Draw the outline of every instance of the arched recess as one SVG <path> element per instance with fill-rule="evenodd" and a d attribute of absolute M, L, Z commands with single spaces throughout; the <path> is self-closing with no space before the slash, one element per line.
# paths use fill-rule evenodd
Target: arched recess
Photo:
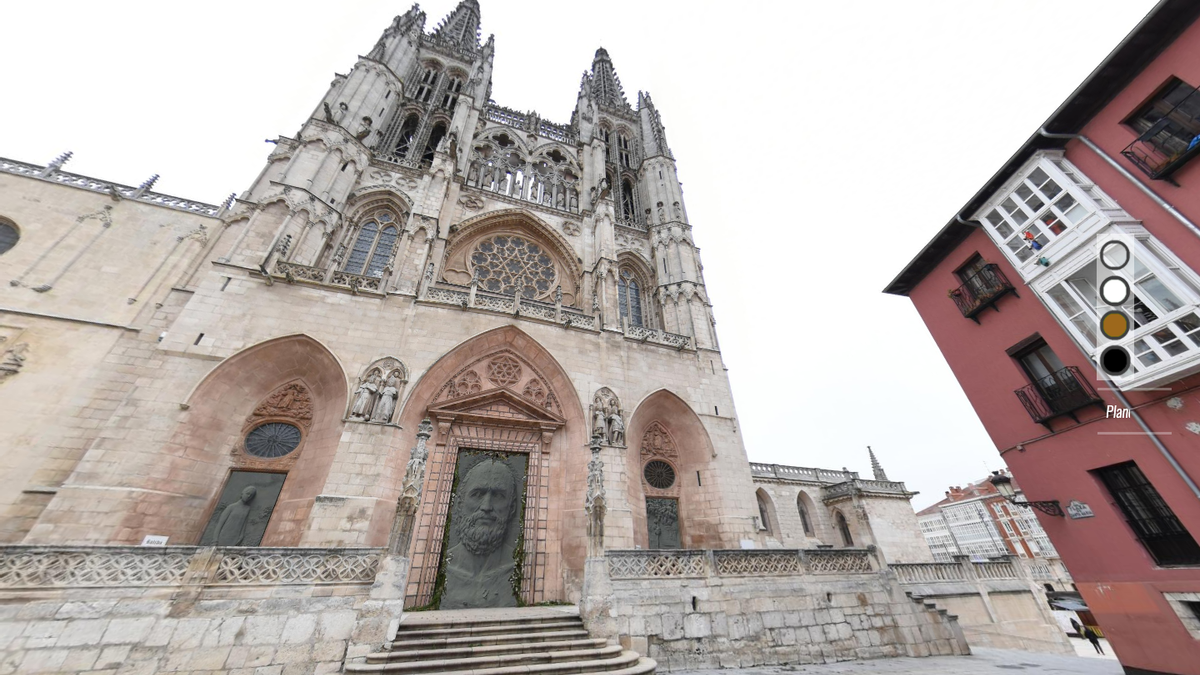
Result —
<path fill-rule="evenodd" d="M 441 269 L 441 278 L 448 283 L 464 286 L 470 284 L 477 266 L 491 265 L 494 261 L 474 257 L 481 252 L 488 257 L 493 251 L 482 251 L 481 245 L 495 242 L 497 237 L 516 236 L 526 240 L 525 249 L 530 244 L 536 245 L 541 254 L 526 255 L 522 260 L 534 280 L 546 280 L 545 284 L 533 285 L 534 289 L 522 297 L 553 303 L 556 288 L 561 285 L 564 306 L 577 306 L 578 294 L 578 282 L 582 275 L 579 259 L 571 245 L 548 225 L 529 212 L 519 209 L 509 209 L 481 215 L 464 221 L 454 228 Z M 494 290 L 489 284 L 493 275 L 481 276 L 479 291 Z M 554 268 L 552 277 L 541 273 L 548 267 Z M 506 286 L 501 282 L 496 292 L 501 293 Z M 543 253 L 550 261 L 539 261 Z"/>
<path fill-rule="evenodd" d="M 819 533 L 822 523 L 819 519 L 820 512 L 817 508 L 811 497 L 802 490 L 798 492 L 797 501 L 797 509 L 800 516 L 802 528 L 800 533 L 803 537 L 820 539 Z"/>
<path fill-rule="evenodd" d="M 765 535 L 778 539 L 782 539 L 782 535 L 779 528 L 779 522 L 773 501 L 770 495 L 762 488 L 756 489 L 756 498 L 761 530 Z"/>
<path fill-rule="evenodd" d="M 182 526 L 177 538 L 180 543 L 198 541 L 231 471 L 237 468 L 287 473 L 263 538 L 261 546 L 299 546 L 315 497 L 321 492 L 336 452 L 343 425 L 342 414 L 348 393 L 345 373 L 337 358 L 323 344 L 304 334 L 273 338 L 240 351 L 221 362 L 200 381 L 186 401 L 187 408 L 162 454 L 169 457 L 167 475 L 180 477 L 164 490 L 190 495 L 187 502 L 169 510 Z M 257 419 L 271 420 L 261 408 L 284 385 L 299 384 L 307 394 L 312 419 L 305 428 L 302 453 L 295 457 L 245 463 L 238 461 L 245 434 Z"/>
<path fill-rule="evenodd" d="M 396 421 L 404 428 L 405 451 L 391 454 L 382 470 L 387 486 L 372 522 L 368 541 L 377 546 L 387 541 L 404 472 L 420 421 L 428 415 L 434 422 L 420 508 L 410 546 L 411 564 L 406 606 L 427 604 L 437 572 L 448 499 L 458 449 L 474 449 L 529 453 L 530 459 L 527 489 L 534 488 L 533 457 L 540 454 L 541 494 L 534 500 L 527 499 L 527 516 L 532 503 L 542 514 L 527 534 L 542 544 L 531 564 L 538 564 L 526 601 L 566 600 L 580 591 L 586 551 L 586 520 L 583 510 L 586 489 L 587 421 L 581 401 L 567 373 L 548 350 L 517 327 L 503 326 L 469 338 L 443 355 L 414 383 Z M 496 360 L 509 364 L 504 374 L 488 367 Z"/>
<path fill-rule="evenodd" d="M 646 397 L 636 408 L 627 427 L 626 465 L 632 470 L 635 466 L 640 476 L 646 463 L 657 457 L 668 458 L 676 470 L 680 547 L 685 548 L 735 548 L 738 542 L 723 540 L 719 499 L 710 498 L 706 491 L 716 480 L 708 470 L 713 453 L 711 440 L 700 419 L 686 402 L 669 390 L 661 389 Z M 631 476 L 627 483 L 628 497 L 632 510 L 632 544 L 647 547 L 650 539 L 646 510 L 646 497 L 655 498 L 646 488 L 645 480 Z M 670 444 L 665 444 L 659 428 L 667 432 Z"/>
<path fill-rule="evenodd" d="M 852 523 L 852 519 L 845 516 L 842 510 L 836 508 L 831 510 L 832 518 L 831 517 L 835 538 L 834 545 L 840 547 L 854 547 L 860 544 L 859 536 Z"/>

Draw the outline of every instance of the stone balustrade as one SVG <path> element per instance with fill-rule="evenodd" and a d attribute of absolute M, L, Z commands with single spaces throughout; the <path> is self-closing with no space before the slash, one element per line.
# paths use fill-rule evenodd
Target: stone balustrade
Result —
<path fill-rule="evenodd" d="M 691 337 L 638 326 L 628 326 L 625 332 L 626 337 L 644 342 L 648 342 L 676 348 L 681 350 L 691 347 Z"/>
<path fill-rule="evenodd" d="M 379 565 L 382 549 L 368 548 L 295 548 L 174 546 L 166 547 L 106 546 L 88 547 L 0 546 L 0 589 L 256 584 L 372 584 Z"/>
<path fill-rule="evenodd" d="M 787 549 L 697 550 L 680 549 L 676 550 L 627 550 L 607 552 L 609 575 L 614 579 L 637 579 L 732 576 L 775 576 L 817 574 L 870 574 L 876 571 L 871 549 L 815 549 L 809 550 Z"/>
<path fill-rule="evenodd" d="M 967 577 L 963 567 L 956 563 L 912 563 L 910 564 L 893 564 L 889 567 L 895 572 L 900 583 L 921 583 L 952 582 L 965 581 Z"/>
<path fill-rule="evenodd" d="M 831 470 L 816 468 L 757 463 L 750 462 L 753 477 L 774 478 L 788 480 L 809 481 L 827 483 L 839 483 L 858 478 L 857 472 Z"/>
<path fill-rule="evenodd" d="M 527 299 L 490 293 L 476 289 L 473 293 L 465 287 L 452 288 L 444 284 L 432 285 L 426 290 L 424 301 L 437 304 L 482 310 L 525 317 L 592 331 L 596 330 L 597 323 L 595 317 L 582 313 L 577 310 L 552 304 Z"/>
<path fill-rule="evenodd" d="M 10 173 L 30 178 L 34 178 L 109 195 L 119 199 L 128 199 L 191 213 L 215 217 L 222 207 L 158 193 L 143 189 L 100 180 L 56 169 L 47 172 L 45 167 L 0 157 L 0 172 Z"/>
<path fill-rule="evenodd" d="M 1014 567 L 1013 563 L 1009 561 L 990 561 L 973 563 L 975 572 L 978 578 L 983 579 L 999 580 L 1016 579 L 1021 578 Z"/>

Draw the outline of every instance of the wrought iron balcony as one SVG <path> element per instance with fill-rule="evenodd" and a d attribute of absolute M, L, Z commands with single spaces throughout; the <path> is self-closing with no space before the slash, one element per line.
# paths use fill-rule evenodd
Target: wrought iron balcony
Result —
<path fill-rule="evenodd" d="M 1181 88 L 1189 92 L 1166 113 L 1125 148 L 1121 154 L 1153 179 L 1174 182 L 1171 178 L 1173 174 L 1200 153 L 1200 117 L 1197 113 L 1200 108 L 1200 91 L 1179 83 Z"/>
<path fill-rule="evenodd" d="M 1077 422 L 1076 411 L 1090 405 L 1103 405 L 1103 401 L 1099 396 L 1092 385 L 1081 373 L 1078 367 L 1068 366 L 1015 391 L 1015 393 L 1033 420 L 1049 429 L 1048 422 L 1056 417 L 1067 415 Z"/>
<path fill-rule="evenodd" d="M 986 264 L 978 272 L 970 277 L 958 288 L 950 291 L 949 295 L 961 312 L 964 317 L 979 323 L 977 315 L 990 306 L 998 312 L 996 304 L 1000 298 L 1009 293 L 1019 297 L 1016 290 L 996 264 Z"/>
<path fill-rule="evenodd" d="M 1122 151 L 1122 155 L 1129 159 L 1137 167 L 1153 179 L 1170 180 L 1171 176 L 1193 158 L 1200 154 L 1200 134 L 1191 135 L 1181 126 L 1168 119 L 1164 118 L 1151 127 Z"/>

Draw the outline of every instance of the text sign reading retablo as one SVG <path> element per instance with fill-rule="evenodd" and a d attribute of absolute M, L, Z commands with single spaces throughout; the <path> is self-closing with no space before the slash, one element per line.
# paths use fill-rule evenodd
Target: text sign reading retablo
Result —
<path fill-rule="evenodd" d="M 1067 512 L 1071 519 L 1076 519 L 1089 518 L 1094 516 L 1094 513 L 1088 504 L 1076 500 L 1072 500 L 1067 507 Z"/>
<path fill-rule="evenodd" d="M 141 546 L 166 546 L 169 538 L 169 536 L 159 535 L 146 535 L 141 542 Z"/>

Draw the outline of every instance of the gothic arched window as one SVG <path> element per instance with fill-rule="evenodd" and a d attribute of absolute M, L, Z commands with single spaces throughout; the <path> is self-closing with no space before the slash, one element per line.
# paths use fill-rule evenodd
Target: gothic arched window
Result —
<path fill-rule="evenodd" d="M 552 256 L 535 242 L 513 234 L 504 234 L 480 241 L 476 246 L 469 259 L 472 275 L 479 280 L 479 288 L 491 292 L 511 296 L 519 290 L 524 298 L 537 299 L 546 297 L 556 286 L 557 273 Z"/>
<path fill-rule="evenodd" d="M 617 139 L 619 160 L 621 165 L 627 168 L 632 168 L 631 157 L 631 147 L 629 138 L 623 134 L 619 134 Z"/>
<path fill-rule="evenodd" d="M 411 113 L 404 121 L 400 129 L 396 142 L 393 154 L 398 159 L 404 159 L 407 155 L 410 149 L 419 124 L 419 116 L 415 113 Z"/>
<path fill-rule="evenodd" d="M 634 220 L 636 216 L 636 202 L 634 190 L 632 183 L 627 179 L 623 179 L 621 185 L 621 193 L 622 213 L 627 220 Z"/>
<path fill-rule="evenodd" d="M 840 511 L 836 513 L 836 525 L 841 535 L 844 547 L 854 547 L 854 542 L 847 521 L 844 515 Z"/>
<path fill-rule="evenodd" d="M 756 497 L 762 529 L 770 533 L 771 527 L 767 505 L 761 491 L 756 493 Z"/>
<path fill-rule="evenodd" d="M 432 164 L 434 158 L 434 154 L 437 148 L 447 131 L 446 123 L 442 122 L 438 122 L 431 131 L 422 156 L 422 164 L 427 166 Z"/>
<path fill-rule="evenodd" d="M 0 220 L 0 255 L 13 248 L 16 244 L 19 238 L 19 234 L 17 230 L 14 226 L 7 222 Z"/>
<path fill-rule="evenodd" d="M 435 67 L 427 66 L 424 71 L 416 93 L 415 99 L 423 103 L 428 103 L 437 87 L 440 73 Z"/>
<path fill-rule="evenodd" d="M 798 498 L 798 509 L 804 533 L 807 535 L 812 535 L 813 533 L 809 517 L 808 511 L 802 501 L 803 497 L 802 496 Z"/>
<path fill-rule="evenodd" d="M 374 277 L 381 277 L 383 270 L 390 262 L 399 229 L 393 222 L 393 216 L 385 211 L 375 215 L 363 223 L 343 270 L 347 272 Z"/>
<path fill-rule="evenodd" d="M 463 88 L 463 78 L 455 74 L 455 76 L 450 77 L 445 91 L 442 97 L 441 104 L 442 108 L 452 111 Z"/>
<path fill-rule="evenodd" d="M 618 300 L 620 308 L 620 316 L 627 321 L 630 326 L 644 327 L 644 319 L 642 310 L 641 291 L 640 285 L 635 276 L 627 269 L 622 269 L 618 276 Z"/>

